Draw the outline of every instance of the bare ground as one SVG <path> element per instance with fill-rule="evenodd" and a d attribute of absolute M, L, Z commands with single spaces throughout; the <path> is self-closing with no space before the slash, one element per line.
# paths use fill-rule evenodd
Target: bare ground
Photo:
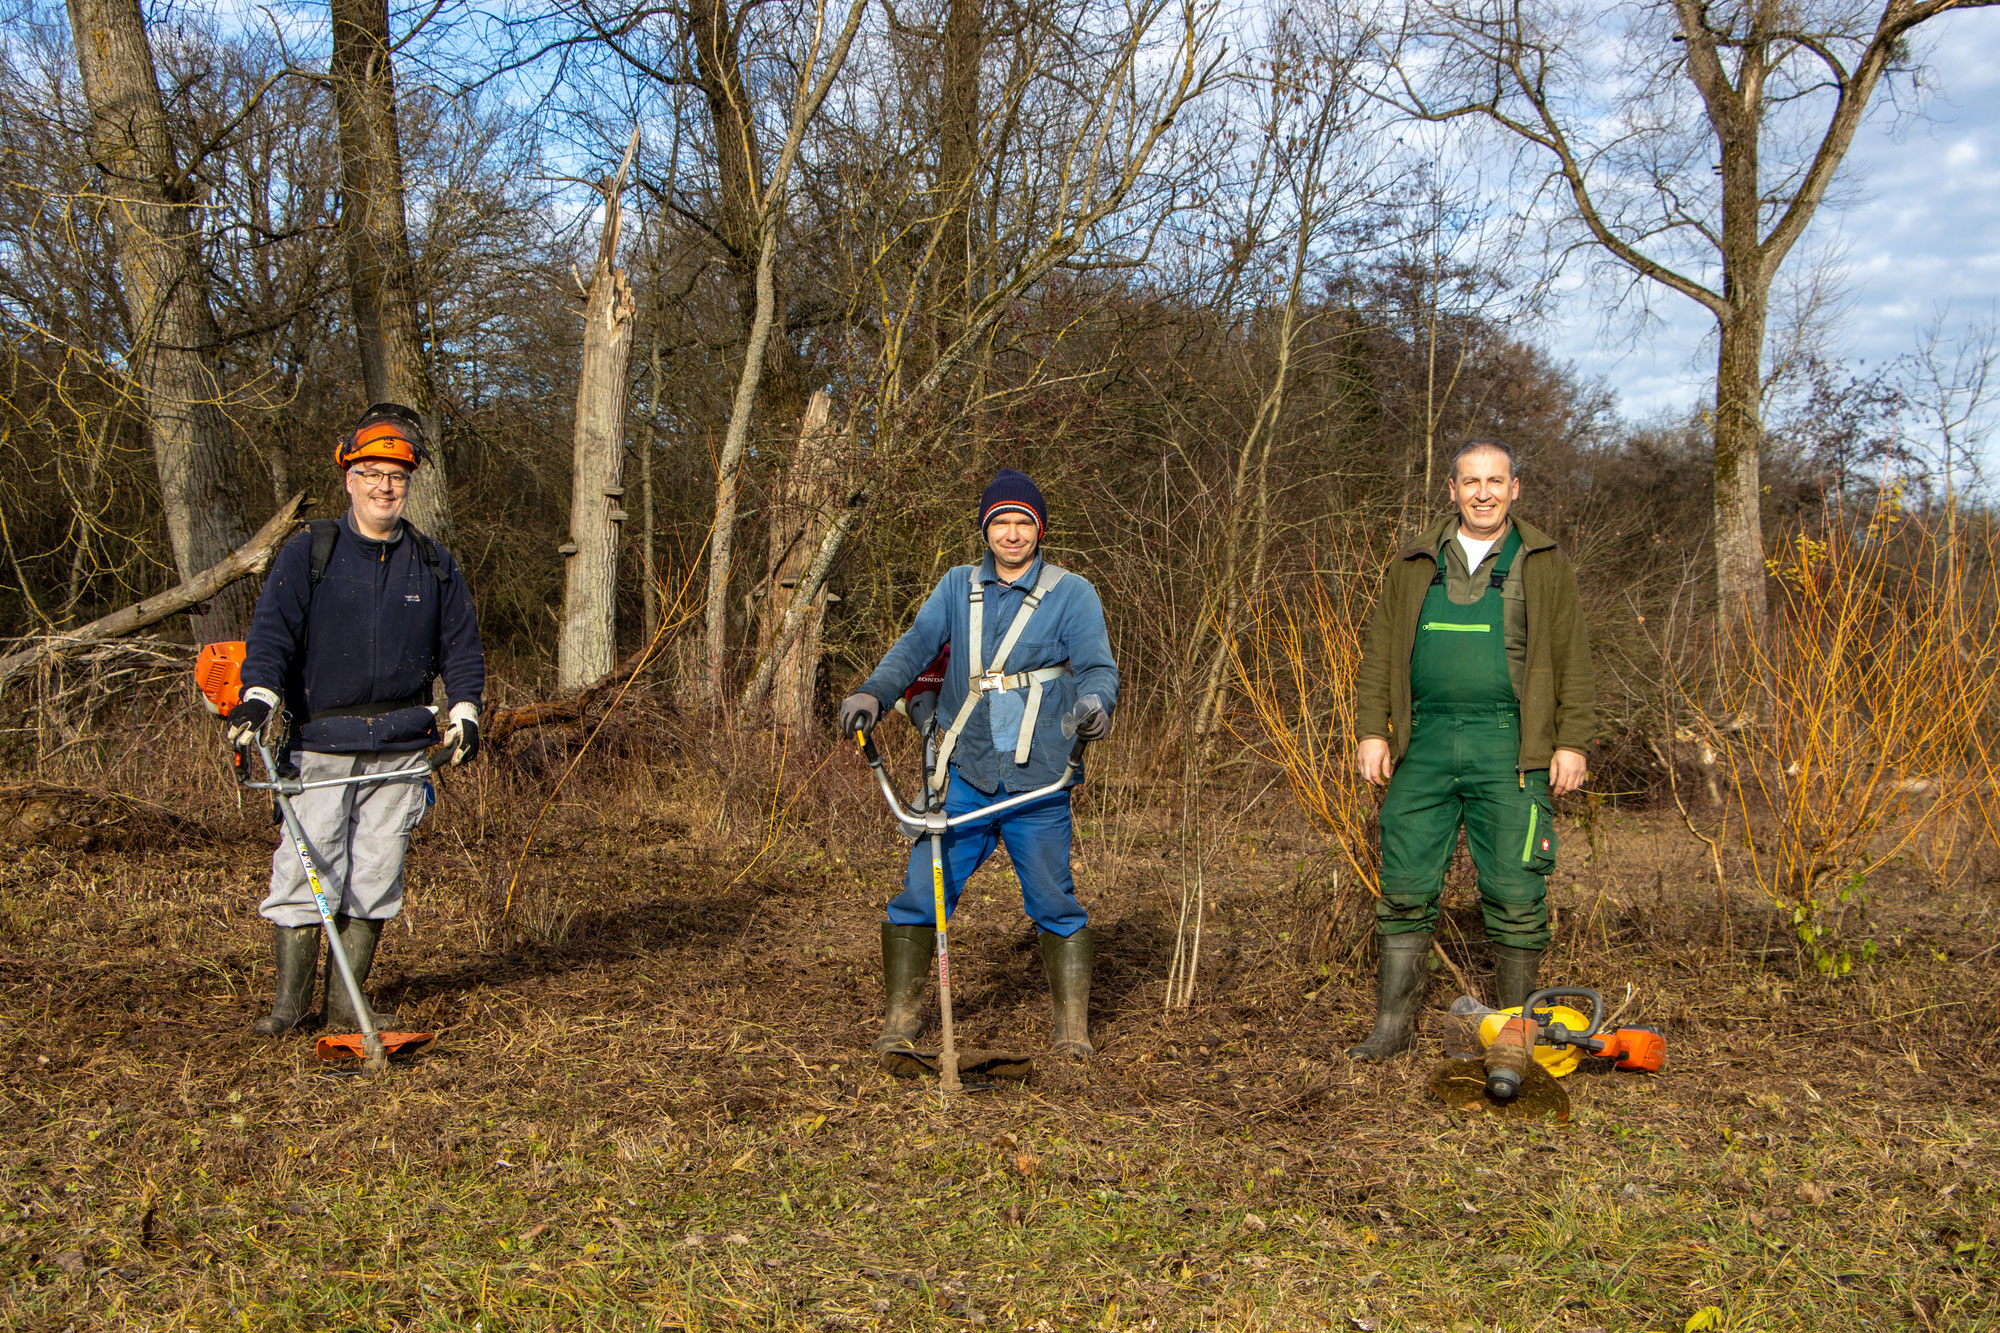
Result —
<path fill-rule="evenodd" d="M 1274 800 L 1197 844 L 1137 796 L 1084 798 L 1080 879 L 1100 940 L 1092 1064 L 1039 1062 L 1028 1086 L 954 1100 L 876 1071 L 865 1051 L 877 1015 L 876 922 L 902 856 L 860 787 L 807 837 L 778 802 L 724 838 L 720 786 L 689 767 L 609 798 L 558 803 L 498 918 L 526 821 L 499 778 L 454 779 L 413 853 L 412 909 L 385 939 L 377 997 L 440 1037 L 434 1050 L 375 1083 L 321 1067 L 306 1040 L 247 1037 L 270 985 L 267 933 L 254 912 L 272 842 L 262 812 L 205 783 L 112 799 L 1 791 L 15 848 L 0 875 L 0 1261 L 0 1318 L 9 1328 L 662 1328 L 1771 1329 L 1999 1327 L 2000 913 L 1985 869 L 1941 886 L 1915 866 L 1880 868 L 1848 930 L 1875 940 L 1876 957 L 1837 981 L 1802 972 L 1783 927 L 1741 892 L 1720 896 L 1675 822 L 1592 807 L 1567 832 L 1549 977 L 1599 986 L 1669 1032 L 1669 1067 L 1654 1077 L 1587 1069 L 1570 1079 L 1571 1123 L 1510 1123 L 1447 1109 L 1425 1091 L 1439 1045 L 1378 1068 L 1344 1059 L 1373 1005 L 1360 917 L 1327 907 L 1329 872 Z M 954 940 L 961 1045 L 1039 1051 L 1047 1039 L 1047 992 L 1012 880 L 991 867 L 970 888 Z M 1180 888 L 1199 851 L 1208 906 L 1196 1005 L 1161 1011 Z M 1444 938 L 1475 985 L 1486 968 L 1475 908 L 1459 883 Z M 1456 990 L 1442 973 L 1428 997 L 1440 1009 Z"/>

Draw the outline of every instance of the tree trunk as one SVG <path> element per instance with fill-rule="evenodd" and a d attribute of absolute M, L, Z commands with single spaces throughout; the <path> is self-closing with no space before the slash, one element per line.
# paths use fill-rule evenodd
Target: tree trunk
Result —
<path fill-rule="evenodd" d="M 934 317 L 942 330 L 934 345 L 947 347 L 958 335 L 974 302 L 970 287 L 972 197 L 980 163 L 980 73 L 988 38 L 983 0 L 949 0 L 942 36 L 942 76 L 939 94 L 939 167 L 937 184 L 943 221 L 935 264 Z"/>
<path fill-rule="evenodd" d="M 606 189 L 607 205 L 599 252 L 586 295 L 581 376 L 576 401 L 570 536 L 563 552 L 567 555 L 561 638 L 558 653 L 558 689 L 579 690 L 612 670 L 616 659 L 616 603 L 617 557 L 624 511 L 622 473 L 627 402 L 627 371 L 634 334 L 636 307 L 626 275 L 616 264 L 623 182 L 639 137 L 635 129 L 624 163 Z"/>
<path fill-rule="evenodd" d="M 443 539 L 448 533 L 450 513 L 441 419 L 417 309 L 415 272 L 409 242 L 386 0 L 331 0 L 332 48 L 329 70 L 334 92 L 342 164 L 341 229 L 345 241 L 356 332 L 368 402 L 399 402 L 415 410 L 424 422 L 432 455 L 421 482 L 410 494 L 405 516 L 422 531 Z"/>
<path fill-rule="evenodd" d="M 1719 626 L 1726 636 L 1759 630 L 1764 623 L 1767 609 L 1765 557 L 1761 531 L 1760 479 L 1761 419 L 1761 357 L 1765 328 L 1761 305 L 1721 325 L 1714 431 L 1713 477 L 1716 568 Z"/>
<path fill-rule="evenodd" d="M 191 188 L 177 160 L 138 0 L 67 0 L 70 22 L 92 128 L 92 148 L 113 230 L 117 262 L 130 324 L 130 360 L 143 398 L 169 538 L 178 571 L 185 581 L 221 562 L 249 535 L 241 472 L 221 412 L 222 389 L 211 358 L 217 336 L 189 210 Z M 254 605 L 254 592 L 239 582 L 223 588 L 190 616 L 198 642 L 242 637 Z"/>
<path fill-rule="evenodd" d="M 1713 482 L 1718 625 L 1726 641 L 1737 633 L 1761 631 L 1766 615 L 1766 574 L 1762 541 L 1760 485 L 1762 359 L 1771 275 L 1764 262 L 1762 224 L 1765 201 L 1760 183 L 1760 151 L 1763 49 L 1754 43 L 1742 52 L 1741 87 L 1711 111 L 1722 181 L 1721 220 L 1724 313 L 1720 315 L 1714 427 Z"/>
<path fill-rule="evenodd" d="M 773 719 L 782 730 L 803 731 L 812 725 L 817 672 L 821 654 L 820 631 L 830 596 L 822 586 L 804 593 L 810 600 L 787 647 L 778 645 L 778 634 L 794 598 L 800 593 L 808 568 L 834 518 L 840 502 L 840 433 L 830 425 L 830 400 L 824 391 L 816 391 L 808 404 L 794 455 L 778 490 L 769 520 L 769 568 L 760 619 L 759 660 L 781 647 L 772 670 L 770 697 Z"/>

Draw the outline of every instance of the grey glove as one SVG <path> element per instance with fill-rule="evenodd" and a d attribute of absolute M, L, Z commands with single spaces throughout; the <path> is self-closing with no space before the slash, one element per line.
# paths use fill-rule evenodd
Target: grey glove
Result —
<path fill-rule="evenodd" d="M 871 732 L 883 709 L 880 701 L 873 696 L 864 692 L 858 692 L 847 697 L 840 706 L 839 713 L 840 730 L 843 736 L 852 737 L 857 730 Z"/>
<path fill-rule="evenodd" d="M 1073 714 L 1076 725 L 1076 735 L 1090 741 L 1100 740 L 1108 734 L 1111 724 L 1110 715 L 1099 695 L 1092 693 L 1079 696 Z"/>

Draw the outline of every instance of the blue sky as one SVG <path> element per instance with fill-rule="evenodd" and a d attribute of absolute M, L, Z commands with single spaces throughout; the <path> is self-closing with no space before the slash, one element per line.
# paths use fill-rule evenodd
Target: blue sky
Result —
<path fill-rule="evenodd" d="M 1993 320 L 2000 311 L 2000 10 L 1951 15 L 1928 28 L 1927 94 L 1895 106 L 1879 98 L 1850 151 L 1838 189 L 1844 197 L 1825 206 L 1791 265 L 1810 265 L 1818 255 L 1831 256 L 1845 294 L 1826 350 L 1871 368 L 1915 350 L 1922 332 L 1945 310 L 1946 334 Z M 1651 306 L 1658 321 L 1638 340 L 1604 329 L 1597 292 L 1568 296 L 1542 337 L 1551 352 L 1616 390 L 1623 413 L 1634 418 L 1679 411 L 1712 395 L 1712 317 L 1682 297 L 1660 294 Z"/>

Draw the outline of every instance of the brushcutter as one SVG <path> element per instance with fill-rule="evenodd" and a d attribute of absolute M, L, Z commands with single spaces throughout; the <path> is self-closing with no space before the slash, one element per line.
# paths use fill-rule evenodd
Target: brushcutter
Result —
<path fill-rule="evenodd" d="M 1068 789 L 1079 770 L 1088 739 L 1077 735 L 1074 714 L 1062 719 L 1062 734 L 1073 742 L 1065 768 L 1053 783 L 955 815 L 946 815 L 942 790 L 934 790 L 930 781 L 931 737 L 926 734 L 925 768 L 920 809 L 912 810 L 903 803 L 867 728 L 857 728 L 855 736 L 860 751 L 872 770 L 901 832 L 913 839 L 928 837 L 931 851 L 936 954 L 941 1022 L 941 1047 L 935 1058 L 942 1091 L 951 1095 L 965 1090 L 954 1035 L 942 837 L 948 829 L 982 820 Z M 978 1062 L 987 1073 L 1018 1079 L 1025 1076 L 1030 1063 L 1024 1057 L 988 1055 Z M 899 1053 L 929 1067 L 932 1059 L 925 1053 L 913 1051 Z"/>
<path fill-rule="evenodd" d="M 1519 1008 L 1494 1009 L 1463 995 L 1450 1006 L 1451 1015 L 1474 1027 L 1484 1056 L 1475 1061 L 1450 1061 L 1434 1075 L 1433 1086 L 1450 1102 L 1446 1088 L 1461 1092 L 1475 1083 L 1490 1109 L 1521 1107 L 1522 1111 L 1567 1117 L 1568 1099 L 1554 1080 L 1575 1071 L 1584 1055 L 1613 1060 L 1617 1069 L 1629 1072 L 1656 1072 L 1664 1065 L 1665 1037 L 1657 1028 L 1635 1025 L 1604 1031 L 1605 1007 L 1600 993 L 1588 987 L 1566 986 L 1538 989 Z M 1589 1011 L 1561 1004 L 1561 1000 L 1579 1000 Z"/>
<path fill-rule="evenodd" d="M 440 750 L 434 760 L 418 753 L 410 766 L 386 772 L 310 781 L 285 776 L 270 746 L 260 741 L 256 747 L 267 775 L 264 781 L 252 781 L 243 750 L 234 752 L 234 775 L 243 789 L 271 791 L 288 840 L 293 844 L 322 920 L 332 965 L 336 968 L 362 1026 L 361 1034 L 322 1034 L 315 1046 L 321 1059 L 363 1056 L 363 1071 L 372 1075 L 385 1072 L 390 1055 L 420 1048 L 435 1040 L 435 1033 L 380 1033 L 355 977 L 335 923 L 334 912 L 325 895 L 307 838 L 290 799 L 307 790 L 426 780 L 448 759 L 448 751 Z"/>

